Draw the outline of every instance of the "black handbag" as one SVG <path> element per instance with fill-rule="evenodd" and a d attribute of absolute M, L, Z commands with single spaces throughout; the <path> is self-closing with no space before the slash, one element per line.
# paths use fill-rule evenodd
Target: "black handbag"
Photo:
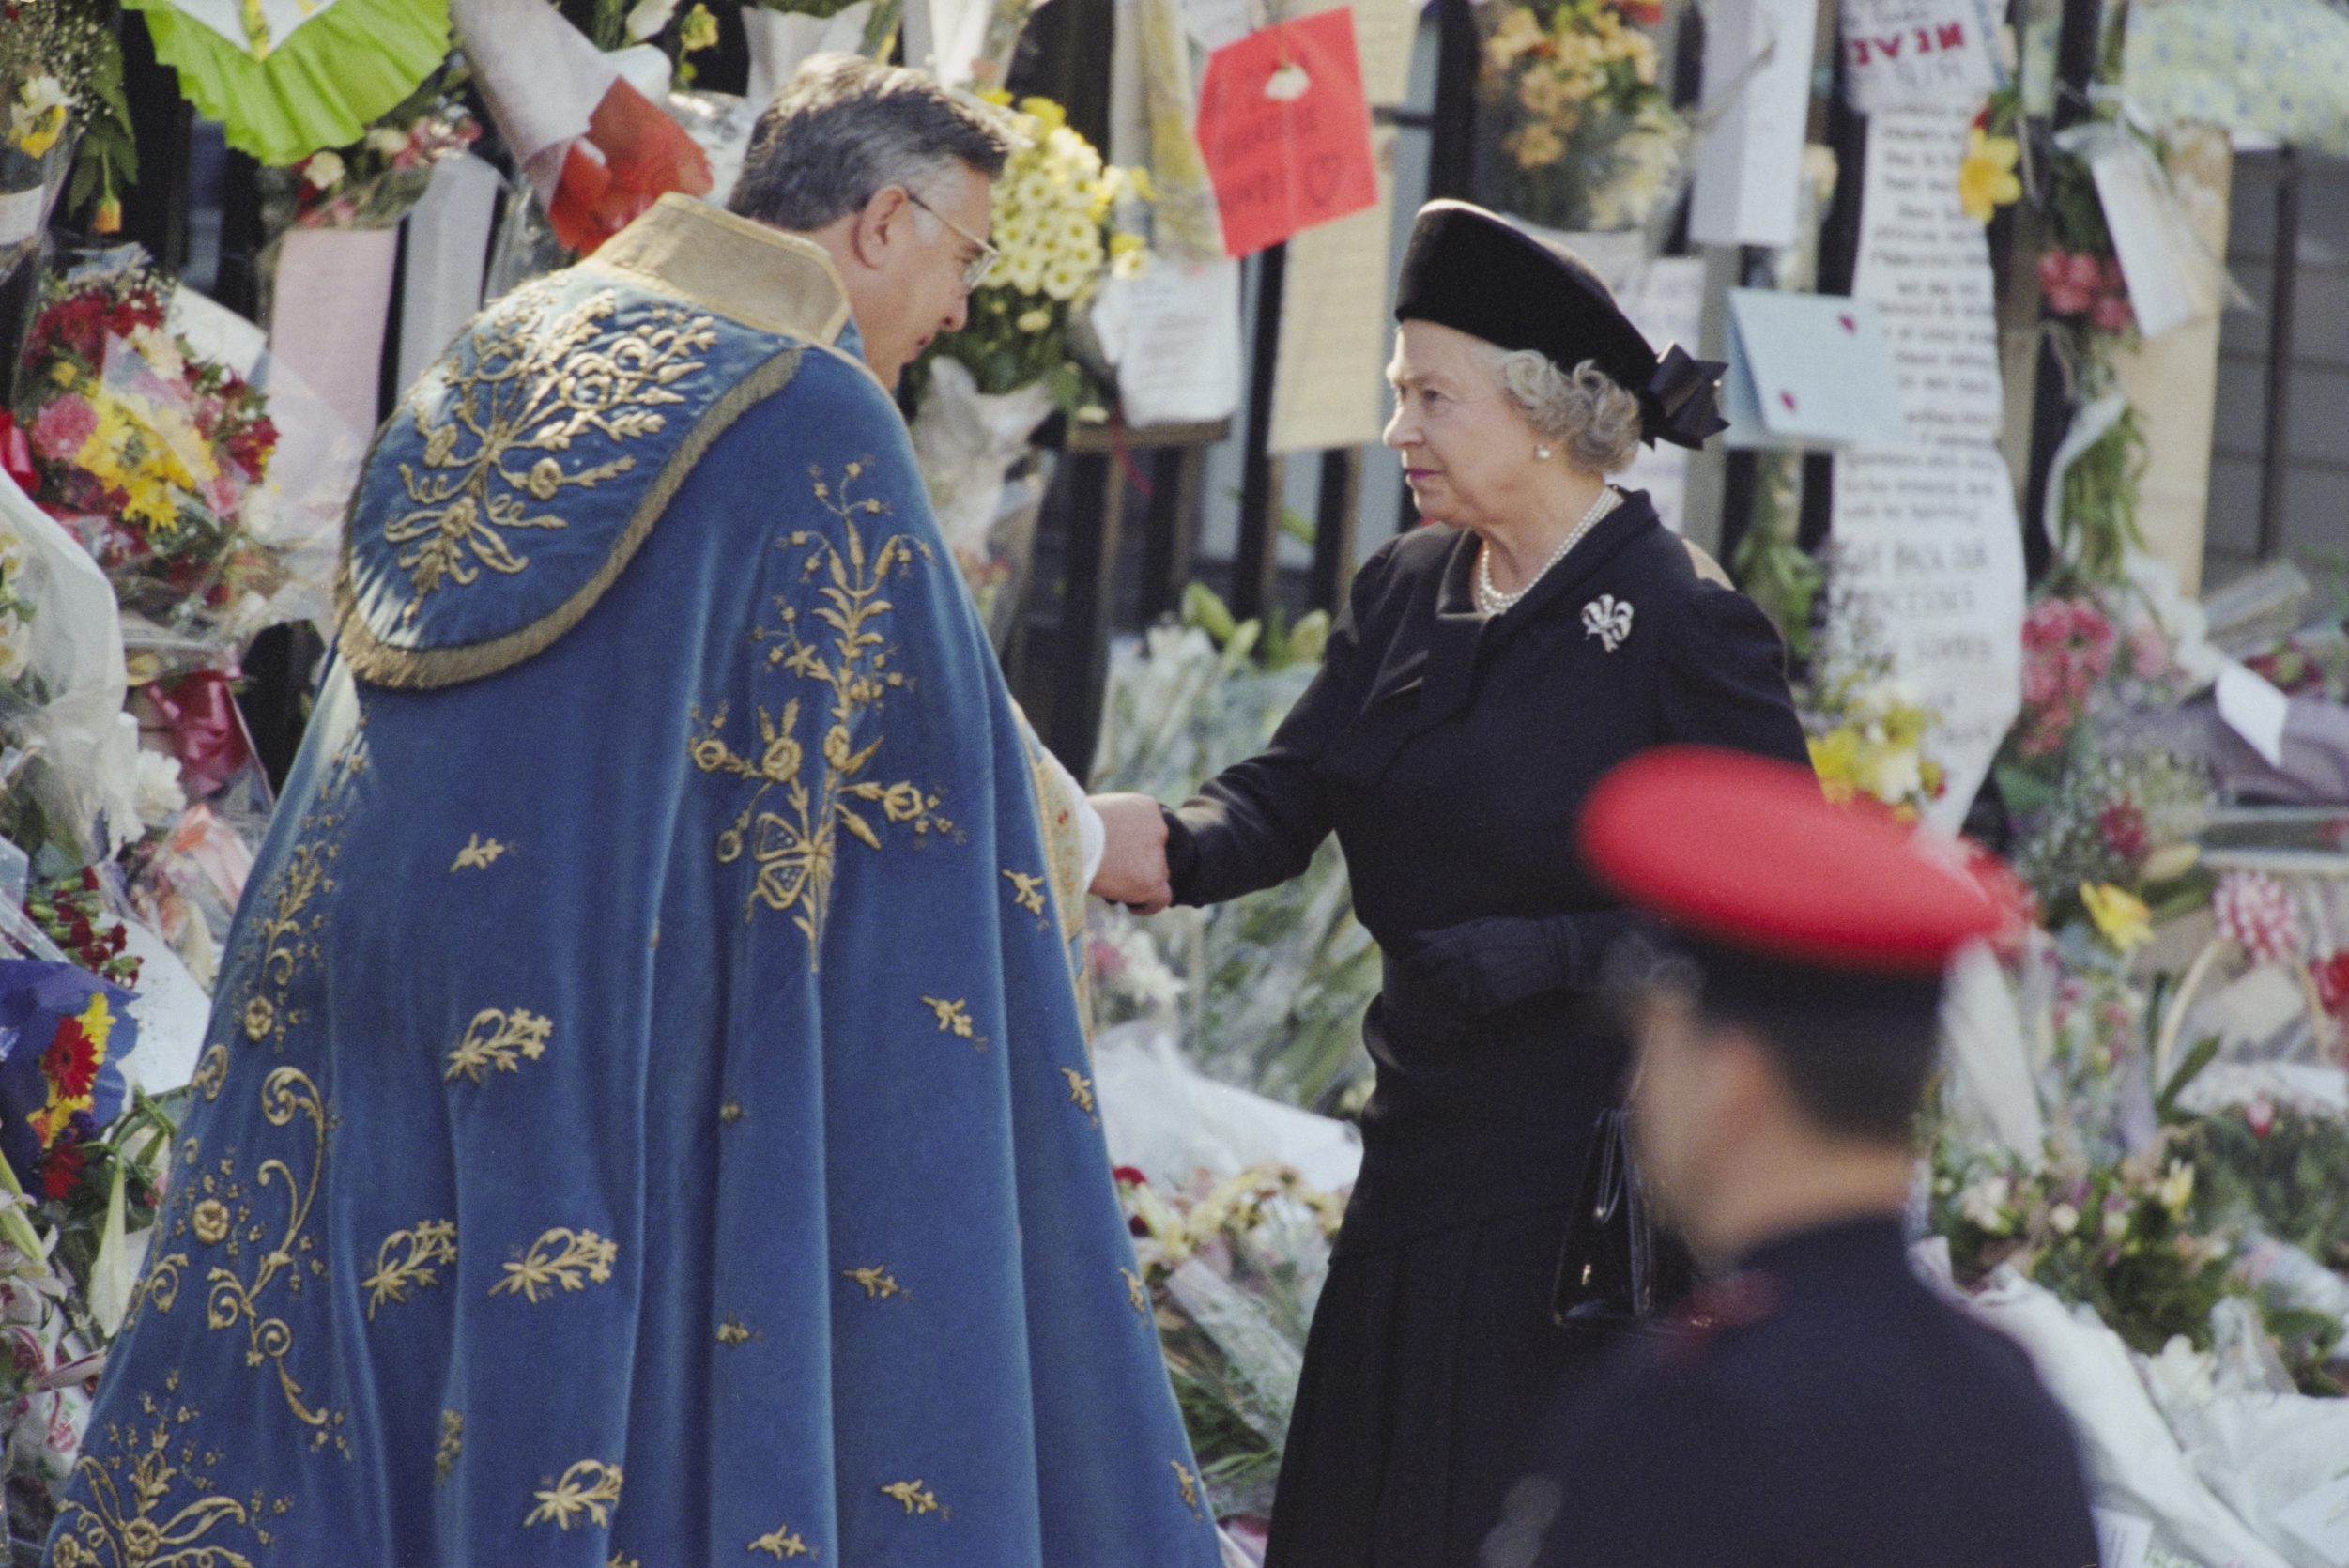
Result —
<path fill-rule="evenodd" d="M 1628 1139 L 1627 1112 L 1613 1108 L 1601 1114 L 1595 1126 L 1581 1191 L 1569 1216 L 1553 1293 L 1552 1314 L 1558 1327 L 1579 1335 L 1602 1339 L 1628 1331 L 1657 1331 L 1695 1284 L 1695 1261 L 1679 1237 L 1657 1222 Z"/>

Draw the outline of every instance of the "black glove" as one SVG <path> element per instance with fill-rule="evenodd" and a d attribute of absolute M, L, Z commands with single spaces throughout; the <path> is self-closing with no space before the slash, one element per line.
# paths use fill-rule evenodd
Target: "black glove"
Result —
<path fill-rule="evenodd" d="M 1406 945 L 1404 958 L 1430 1003 L 1449 1008 L 1464 1019 L 1481 1020 L 1538 994 L 1576 991 L 1593 983 L 1607 945 L 1629 926 L 1629 915 L 1610 910 L 1541 917 L 1489 917 L 1471 920 L 1419 935 Z"/>

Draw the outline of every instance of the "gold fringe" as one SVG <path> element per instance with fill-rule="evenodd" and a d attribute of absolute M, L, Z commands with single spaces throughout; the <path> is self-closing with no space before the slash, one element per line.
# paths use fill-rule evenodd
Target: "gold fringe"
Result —
<path fill-rule="evenodd" d="M 406 649 L 380 640 L 366 624 L 350 585 L 349 569 L 359 495 L 355 492 L 345 522 L 344 548 L 334 585 L 340 655 L 357 676 L 379 686 L 407 690 L 437 689 L 497 674 L 540 653 L 579 623 L 617 580 L 712 444 L 755 405 L 781 392 L 795 376 L 805 348 L 795 345 L 762 362 L 707 409 L 646 489 L 619 541 L 595 574 L 560 606 L 533 623 L 486 642 L 424 649 Z"/>

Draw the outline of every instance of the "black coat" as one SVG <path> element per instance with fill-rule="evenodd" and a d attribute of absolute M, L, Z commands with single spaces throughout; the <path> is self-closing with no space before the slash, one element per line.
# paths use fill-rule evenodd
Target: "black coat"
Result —
<path fill-rule="evenodd" d="M 1416 994 L 1407 967 L 1394 961 L 1413 935 L 1479 917 L 1587 913 L 1602 933 L 1621 917 L 1575 854 L 1575 826 L 1586 794 L 1616 764 L 1657 744 L 1696 741 L 1808 762 L 1773 627 L 1747 598 L 1698 577 L 1683 542 L 1662 526 L 1644 493 L 1633 492 L 1512 610 L 1489 620 L 1475 611 L 1470 584 L 1479 541 L 1451 527 L 1423 527 L 1391 542 L 1365 563 L 1332 630 L 1324 666 L 1261 755 L 1225 770 L 1178 810 L 1170 853 L 1178 901 L 1216 902 L 1297 876 L 1333 829 L 1345 853 L 1356 914 L 1389 956 L 1386 983 L 1364 1022 L 1378 1084 L 1364 1117 L 1365 1161 L 1339 1247 L 1347 1253 L 1571 1198 L 1596 1114 L 1616 1101 L 1628 1053 L 1620 1032 L 1588 990 L 1536 996 L 1472 1026 Z"/>
<path fill-rule="evenodd" d="M 2092 1568 L 2099 1553 L 2070 1425 L 2016 1345 L 1938 1299 L 1907 1267 L 1897 1220 L 1888 1217 L 1817 1228 L 1758 1249 L 1740 1276 L 1702 1292 L 1717 1317 L 1712 1325 L 1633 1347 L 1565 1405 L 1540 1473 L 1513 1490 L 1483 1560 L 1500 1568 Z"/>

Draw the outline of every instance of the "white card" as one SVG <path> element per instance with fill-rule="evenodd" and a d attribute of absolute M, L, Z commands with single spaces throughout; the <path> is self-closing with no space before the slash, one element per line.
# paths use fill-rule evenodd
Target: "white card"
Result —
<path fill-rule="evenodd" d="M 2282 767 L 2281 746 L 2289 713 L 2289 699 L 2281 690 L 2242 664 L 2230 660 L 2216 681 L 2217 710 L 2227 725 L 2274 768 Z"/>
<path fill-rule="evenodd" d="M 1192 264 L 1160 254 L 1135 278 L 1105 281 L 1091 315 L 1105 353 L 1115 368 L 1124 419 L 1133 428 L 1229 418 L 1238 407 L 1242 383 L 1238 263 L 1226 259 Z"/>
<path fill-rule="evenodd" d="M 1734 339 L 1732 375 L 1739 378 L 1738 414 L 1758 422 L 1761 430 L 1780 442 L 1829 446 L 1900 447 L 1911 444 L 1901 391 L 1879 315 L 1871 302 L 1839 297 L 1738 289 L 1728 295 Z M 1734 445 L 1755 435 L 1750 425 Z"/>
<path fill-rule="evenodd" d="M 1840 35 L 1847 96 L 1855 111 L 1868 115 L 1883 109 L 1947 104 L 1975 108 L 1997 84 L 1998 68 L 1990 47 L 1994 23 L 1983 0 L 1842 0 Z"/>
<path fill-rule="evenodd" d="M 1691 221 L 1691 237 L 1700 244 L 1786 246 L 1795 238 L 1802 150 L 1807 123 L 1817 13 L 1815 0 L 1743 0 L 1741 4 L 1714 7 L 1708 12 L 1702 95 L 1707 114 L 1719 114 L 1697 151 Z"/>

